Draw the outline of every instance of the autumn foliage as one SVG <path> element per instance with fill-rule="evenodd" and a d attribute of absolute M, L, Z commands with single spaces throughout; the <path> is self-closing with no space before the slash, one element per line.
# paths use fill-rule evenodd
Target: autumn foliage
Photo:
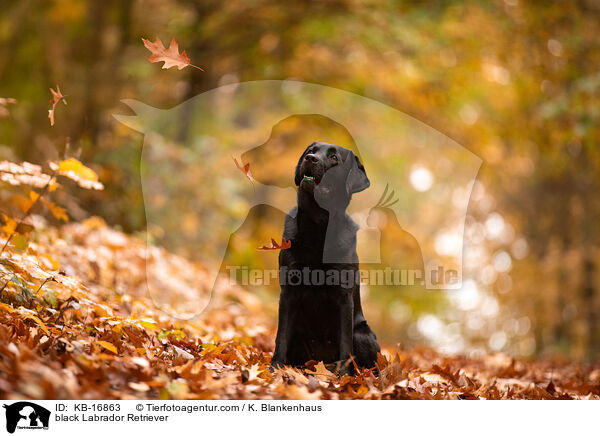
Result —
<path fill-rule="evenodd" d="M 257 297 L 239 288 L 223 285 L 213 296 L 207 310 L 194 320 L 178 320 L 165 314 L 148 294 L 146 280 L 178 278 L 180 286 L 164 289 L 170 295 L 172 312 L 182 311 L 189 296 L 185 294 L 185 283 L 202 275 L 200 267 L 156 247 L 147 247 L 143 241 L 108 228 L 102 220 L 93 218 L 81 223 L 69 224 L 59 228 L 42 226 L 36 230 L 34 240 L 24 252 L 10 248 L 1 260 L 0 271 L 7 282 L 0 294 L 0 395 L 2 399 L 29 398 L 76 398 L 245 399 L 541 399 L 600 399 L 600 368 L 553 362 L 522 362 L 501 354 L 474 359 L 441 356 L 428 349 L 404 350 L 386 347 L 378 360 L 377 371 L 366 370 L 355 376 L 339 376 L 321 362 L 308 362 L 305 369 L 287 367 L 271 373 L 269 368 L 274 342 L 275 326 Z M 161 260 L 146 271 L 148 257 Z"/>
<path fill-rule="evenodd" d="M 97 216 L 72 224 L 60 196 L 65 184 L 94 192 L 105 188 L 94 168 L 65 153 L 61 159 L 40 163 L 0 161 L 0 182 L 9 194 L 3 204 L 0 236 L 0 398 L 67 399 L 487 399 L 600 399 L 600 366 L 544 360 L 521 361 L 500 353 L 474 358 L 441 355 L 428 348 L 406 349 L 390 345 L 384 347 L 376 368 L 358 370 L 354 376 L 339 376 L 332 367 L 312 360 L 302 368 L 287 367 L 272 372 L 269 367 L 275 339 L 275 317 L 255 294 L 224 282 L 218 283 L 213 294 L 203 266 L 178 256 L 136 237 L 113 229 Z M 158 37 L 155 41 L 141 40 L 150 53 L 149 63 L 163 63 L 162 69 L 195 67 L 173 37 L 167 49 Z M 211 301 L 204 313 L 191 314 L 188 303 L 199 296 L 190 293 L 200 280 L 204 299 Z M 48 116 L 52 128 L 57 124 L 56 109 L 67 102 L 58 85 L 52 91 Z M 290 248 L 290 241 L 273 239 L 257 249 L 266 251 Z M 0 116 L 6 116 L 18 102 L 12 97 L 0 98 Z M 235 166 L 253 183 L 249 162 L 242 166 L 234 157 Z M 150 295 L 148 282 L 163 290 L 162 295 Z M 263 48 L 278 45 L 271 37 L 261 39 Z M 368 68 L 369 80 L 375 68 Z"/>

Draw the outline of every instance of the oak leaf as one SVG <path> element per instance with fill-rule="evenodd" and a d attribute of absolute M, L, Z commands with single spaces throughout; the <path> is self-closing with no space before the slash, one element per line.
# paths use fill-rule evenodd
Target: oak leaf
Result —
<path fill-rule="evenodd" d="M 256 249 L 259 250 L 270 250 L 287 249 L 291 247 L 291 240 L 286 240 L 286 239 L 282 237 L 282 241 L 279 245 L 272 237 L 271 240 L 271 244 L 268 246 L 264 245 Z"/>
<path fill-rule="evenodd" d="M 337 376 L 326 368 L 321 360 L 315 367 L 315 371 L 307 370 L 306 373 L 314 376 L 318 379 L 322 381 L 333 381 L 337 380 Z"/>
<path fill-rule="evenodd" d="M 50 101 L 52 108 L 48 110 L 50 111 L 48 116 L 50 120 L 51 126 L 54 126 L 55 121 L 54 119 L 54 115 L 57 104 L 61 101 L 67 106 L 67 102 L 59 87 L 58 83 L 57 85 L 57 89 L 55 92 L 51 87 L 50 90 L 52 95 L 52 99 Z"/>
<path fill-rule="evenodd" d="M 293 367 L 287 366 L 282 367 L 278 371 L 284 378 L 289 380 L 293 380 L 301 384 L 306 385 L 309 383 L 309 379 L 298 369 Z"/>
<path fill-rule="evenodd" d="M 250 163 L 247 163 L 243 166 L 240 165 L 236 159 L 232 157 L 233 160 L 237 168 L 244 173 L 247 178 L 252 182 L 254 182 L 254 180 L 250 170 Z"/>
<path fill-rule="evenodd" d="M 146 39 L 142 38 L 142 40 L 145 46 L 152 54 L 147 60 L 153 63 L 164 62 L 162 69 L 167 69 L 175 66 L 180 70 L 188 66 L 194 67 L 203 71 L 203 69 L 195 65 L 191 64 L 191 62 L 185 51 L 185 49 L 180 55 L 178 44 L 173 37 L 167 50 L 160 39 L 157 36 L 155 42 L 152 42 Z"/>

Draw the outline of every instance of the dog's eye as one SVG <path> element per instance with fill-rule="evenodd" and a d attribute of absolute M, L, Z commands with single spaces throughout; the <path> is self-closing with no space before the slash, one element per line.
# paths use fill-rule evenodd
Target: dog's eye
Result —
<path fill-rule="evenodd" d="M 334 154 L 330 156 L 331 159 L 337 162 L 338 160 L 338 159 L 337 155 Z"/>

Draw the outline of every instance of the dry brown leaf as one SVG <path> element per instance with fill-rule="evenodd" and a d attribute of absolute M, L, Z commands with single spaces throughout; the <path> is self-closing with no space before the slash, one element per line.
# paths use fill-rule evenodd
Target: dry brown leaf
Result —
<path fill-rule="evenodd" d="M 157 36 L 155 42 L 152 42 L 146 39 L 142 38 L 142 40 L 145 46 L 152 54 L 147 60 L 153 63 L 164 62 L 162 69 L 167 69 L 172 67 L 176 67 L 180 70 L 188 66 L 191 66 L 203 71 L 203 69 L 197 66 L 192 64 L 189 58 L 186 54 L 185 49 L 180 55 L 178 43 L 172 38 L 168 50 Z"/>
<path fill-rule="evenodd" d="M 101 347 L 114 353 L 114 354 L 118 354 L 117 348 L 111 343 L 106 341 L 99 340 L 95 342 L 101 346 Z"/>
<path fill-rule="evenodd" d="M 272 250 L 287 249 L 291 247 L 291 240 L 287 240 L 283 237 L 281 244 L 279 244 L 272 238 L 271 237 L 271 242 L 269 246 L 265 245 L 264 245 L 256 249 L 259 250 Z"/>
<path fill-rule="evenodd" d="M 55 120 L 54 121 L 55 110 L 57 105 L 61 100 L 67 106 L 66 96 L 62 95 L 59 85 L 57 83 L 57 89 L 55 92 L 51 87 L 50 89 L 52 96 L 50 103 L 53 106 L 49 110 L 49 114 L 48 116 L 50 120 L 51 126 L 54 126 Z"/>
<path fill-rule="evenodd" d="M 333 381 L 339 378 L 333 373 L 326 368 L 323 362 L 318 362 L 316 366 L 314 371 L 308 370 L 306 372 L 316 377 L 320 380 L 325 381 Z"/>
<path fill-rule="evenodd" d="M 233 160 L 237 168 L 252 182 L 254 182 L 254 180 L 250 170 L 250 163 L 247 163 L 243 166 L 240 165 L 236 159 L 232 157 Z"/>

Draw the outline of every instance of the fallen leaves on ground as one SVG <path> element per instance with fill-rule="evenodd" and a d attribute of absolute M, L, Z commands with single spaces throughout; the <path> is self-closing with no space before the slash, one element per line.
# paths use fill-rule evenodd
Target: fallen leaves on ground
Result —
<path fill-rule="evenodd" d="M 524 362 L 499 354 L 476 359 L 442 356 L 429 349 L 397 350 L 386 348 L 378 360 L 377 371 L 366 370 L 354 376 L 338 376 L 332 367 L 321 362 L 308 362 L 305 369 L 286 367 L 271 373 L 269 368 L 274 342 L 275 325 L 258 298 L 240 288 L 218 283 L 214 295 L 210 296 L 206 273 L 202 267 L 156 247 L 148 246 L 141 240 L 110 229 L 97 217 L 83 222 L 65 225 L 57 229 L 38 225 L 28 249 L 21 252 L 10 246 L 2 256 L 0 267 L 0 399 L 65 399 L 473 399 L 600 399 L 600 367 L 547 361 Z M 208 308 L 198 317 L 187 321 L 177 320 L 172 315 L 193 311 L 189 305 L 200 295 L 211 299 Z M 163 286 L 163 294 L 150 298 L 146 280 Z"/>

